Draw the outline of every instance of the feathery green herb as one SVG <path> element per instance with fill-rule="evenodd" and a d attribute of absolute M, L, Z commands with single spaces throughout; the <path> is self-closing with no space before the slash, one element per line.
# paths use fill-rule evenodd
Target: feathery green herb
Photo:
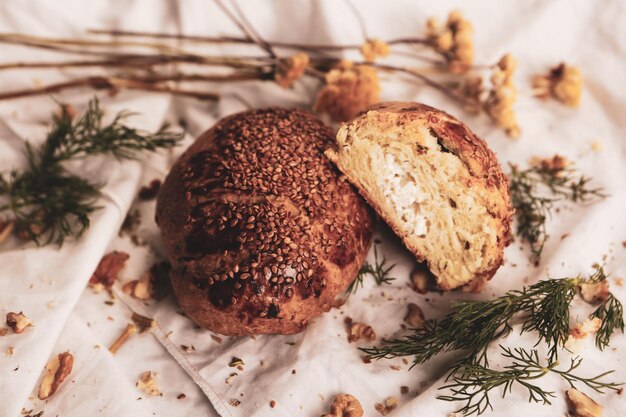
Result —
<path fill-rule="evenodd" d="M 96 98 L 89 102 L 87 110 L 83 116 L 74 121 L 67 107 L 62 106 L 60 115 L 54 115 L 52 128 L 43 144 L 37 147 L 26 143 L 25 150 L 27 165 L 24 170 L 0 174 L 0 196 L 4 201 L 0 206 L 0 213 L 9 211 L 16 224 L 17 230 L 38 244 L 57 243 L 60 247 L 68 236 L 79 236 L 89 227 L 89 215 L 100 207 L 95 206 L 102 184 L 93 183 L 74 174 L 64 166 L 65 162 L 102 154 L 110 154 L 119 159 L 134 159 L 142 152 L 174 147 L 183 138 L 181 134 L 172 132 L 163 127 L 154 134 L 128 127 L 122 123 L 132 113 L 120 112 L 109 125 L 102 125 L 103 113 Z"/>
<path fill-rule="evenodd" d="M 624 333 L 624 328 L 623 307 L 620 301 L 615 298 L 613 294 L 609 294 L 608 298 L 602 302 L 598 308 L 592 313 L 591 318 L 596 317 L 602 320 L 602 322 L 596 334 L 595 343 L 598 348 L 602 350 L 608 346 L 611 338 L 615 330 L 620 330 Z"/>
<path fill-rule="evenodd" d="M 423 363 L 443 351 L 463 350 L 468 352 L 468 356 L 474 359 L 484 356 L 490 342 L 509 333 L 515 316 L 519 313 L 526 313 L 522 327 L 522 332 L 536 330 L 544 341 L 549 344 L 551 357 L 556 357 L 557 348 L 567 341 L 569 326 L 569 306 L 576 293 L 577 287 L 584 280 L 579 278 L 556 279 L 542 280 L 522 290 L 512 290 L 501 296 L 491 300 L 476 301 L 468 300 L 458 300 L 453 302 L 447 315 L 440 322 L 430 321 L 423 327 L 418 329 L 412 334 L 400 339 L 390 340 L 382 346 L 362 349 L 373 358 L 388 358 L 400 356 L 414 356 L 414 365 Z"/>
<path fill-rule="evenodd" d="M 502 397 L 511 392 L 514 385 L 518 384 L 527 390 L 529 402 L 539 403 L 549 405 L 555 396 L 554 392 L 547 391 L 533 382 L 549 373 L 554 373 L 565 379 L 573 389 L 578 384 L 582 384 L 600 393 L 607 389 L 618 390 L 622 384 L 604 381 L 602 379 L 614 371 L 606 372 L 589 378 L 580 376 L 574 373 L 582 362 L 581 358 L 572 358 L 568 368 L 563 370 L 557 368 L 559 364 L 557 360 L 550 360 L 545 366 L 541 363 L 537 350 L 526 350 L 522 348 L 513 349 L 500 346 L 503 356 L 512 362 L 501 370 L 491 369 L 484 364 L 470 361 L 461 363 L 449 377 L 449 383 L 440 389 L 450 389 L 452 395 L 441 395 L 436 398 L 446 401 L 461 401 L 464 405 L 456 411 L 466 415 L 481 414 L 489 409 L 493 409 L 489 395 L 492 390 L 502 386 Z"/>
<path fill-rule="evenodd" d="M 581 363 L 577 359 L 567 371 L 556 370 L 558 349 L 564 346 L 569 336 L 570 306 L 580 284 L 599 284 L 608 277 L 599 265 L 591 276 L 584 278 L 580 277 L 543 280 L 521 290 L 512 290 L 497 298 L 483 301 L 459 300 L 452 303 L 449 313 L 440 321 L 432 320 L 405 337 L 388 341 L 380 346 L 360 349 L 374 359 L 413 356 L 413 366 L 424 363 L 440 353 L 448 351 L 462 351 L 466 355 L 452 367 L 448 378 L 455 382 L 442 388 L 451 388 L 452 394 L 441 398 L 450 401 L 463 401 L 467 404 L 460 410 L 466 414 L 483 413 L 490 405 L 488 393 L 491 389 L 503 386 L 503 395 L 507 394 L 515 382 L 529 389 L 530 401 L 547 403 L 551 394 L 527 382 L 550 372 L 559 374 L 573 385 L 577 380 L 593 388 L 595 383 L 608 373 L 589 379 L 577 377 L 571 373 Z M 510 333 L 514 323 L 522 323 L 521 332 L 537 331 L 539 343 L 544 341 L 548 348 L 548 366 L 540 366 L 535 350 L 529 353 L 521 349 L 505 350 L 504 356 L 514 360 L 514 364 L 501 371 L 490 369 L 486 352 L 491 342 Z M 611 295 L 591 315 L 603 319 L 596 341 L 597 346 L 606 347 L 614 331 L 623 328 L 623 309 L 621 303 Z M 612 388 L 617 385 L 612 383 L 597 386 Z"/>
<path fill-rule="evenodd" d="M 345 291 L 349 294 L 357 293 L 356 292 L 359 288 L 363 287 L 365 275 L 369 275 L 373 276 L 377 285 L 390 284 L 395 278 L 389 276 L 391 271 L 395 266 L 395 264 L 388 266 L 386 258 L 384 255 L 380 261 L 379 258 L 376 244 L 374 247 L 374 253 L 375 261 L 373 267 L 367 260 L 360 268 L 355 279 Z"/>
<path fill-rule="evenodd" d="M 545 243 L 549 237 L 546 227 L 546 222 L 550 216 L 555 203 L 566 200 L 578 203 L 589 202 L 595 199 L 601 199 L 606 197 L 602 188 L 592 188 L 589 184 L 592 179 L 582 176 L 578 176 L 573 168 L 561 167 L 552 167 L 543 164 L 520 170 L 517 166 L 510 164 L 511 171 L 509 175 L 511 199 L 517 221 L 517 234 L 530 245 L 534 261 L 539 262 Z"/>

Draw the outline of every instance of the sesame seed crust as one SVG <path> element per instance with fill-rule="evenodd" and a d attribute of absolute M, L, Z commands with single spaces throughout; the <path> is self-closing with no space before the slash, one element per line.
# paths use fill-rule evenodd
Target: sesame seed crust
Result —
<path fill-rule="evenodd" d="M 334 299 L 353 279 L 369 248 L 373 225 L 372 213 L 353 188 L 322 153 L 334 141 L 332 131 L 315 117 L 303 111 L 274 108 L 244 112 L 226 118 L 198 138 L 173 167 L 158 195 L 156 220 L 162 232 L 172 265 L 172 283 L 180 305 L 189 317 L 200 325 L 222 334 L 292 333 L 302 330 L 309 320 L 329 309 Z"/>

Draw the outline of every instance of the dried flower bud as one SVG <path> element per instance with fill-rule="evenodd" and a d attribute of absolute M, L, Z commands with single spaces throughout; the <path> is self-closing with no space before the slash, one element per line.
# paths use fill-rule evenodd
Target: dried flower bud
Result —
<path fill-rule="evenodd" d="M 64 352 L 59 354 L 51 359 L 45 366 L 43 377 L 38 392 L 38 398 L 44 400 L 53 395 L 58 389 L 62 383 L 72 371 L 73 363 L 73 355 L 68 352 Z"/>
<path fill-rule="evenodd" d="M 310 59 L 306 53 L 300 52 L 290 57 L 278 59 L 275 70 L 274 77 L 277 84 L 285 88 L 290 88 L 294 82 L 301 78 L 304 74 L 309 65 Z"/>
<path fill-rule="evenodd" d="M 464 104 L 466 111 L 473 113 L 480 113 L 482 106 L 482 99 L 485 91 L 482 77 L 474 76 L 470 77 L 467 77 L 460 86 L 458 90 L 459 93 L 465 100 Z"/>
<path fill-rule="evenodd" d="M 551 69 L 548 74 L 535 75 L 533 78 L 533 89 L 535 96 L 545 99 L 551 95 L 556 99 L 566 105 L 572 107 L 576 107 L 579 105 L 583 86 L 583 78 L 582 73 L 579 68 L 562 63 Z"/>
<path fill-rule="evenodd" d="M 542 169 L 546 171 L 551 171 L 549 172 L 557 173 L 564 170 L 569 164 L 569 160 L 566 158 L 557 154 L 551 158 L 543 159 L 539 160 L 539 164 Z"/>
<path fill-rule="evenodd" d="M 358 399 L 353 396 L 349 394 L 340 394 L 335 397 L 332 403 L 330 409 L 330 413 L 321 415 L 321 417 L 362 417 L 364 413 L 363 409 Z"/>
<path fill-rule="evenodd" d="M 603 407 L 583 393 L 573 388 L 566 391 L 567 399 L 573 413 L 574 413 L 572 417 L 600 417 L 603 411 Z"/>
<path fill-rule="evenodd" d="M 141 374 L 139 379 L 136 385 L 139 389 L 147 395 L 154 396 L 158 396 L 162 395 L 162 394 L 158 387 L 157 378 L 156 380 L 157 374 L 150 371 L 146 371 Z"/>
<path fill-rule="evenodd" d="M 516 66 L 516 62 L 510 54 L 506 54 L 501 59 L 492 74 L 491 79 L 492 88 L 489 93 L 483 105 L 485 111 L 496 124 L 505 129 L 506 134 L 512 137 L 518 137 L 520 131 L 513 108 L 516 98 L 516 89 L 513 80 L 513 76 Z"/>
<path fill-rule="evenodd" d="M 375 332 L 372 327 L 363 323 L 358 322 L 354 322 L 350 324 L 348 336 L 348 340 L 351 344 L 351 342 L 357 341 L 363 338 L 371 342 L 375 340 L 376 336 Z"/>
<path fill-rule="evenodd" d="M 473 63 L 474 56 L 473 35 L 473 28 L 470 22 L 464 18 L 461 12 L 457 11 L 452 11 L 449 15 L 445 27 L 442 28 L 438 20 L 431 18 L 427 20 L 427 25 L 426 36 L 429 42 L 447 61 L 449 70 L 454 73 L 462 73 L 467 71 Z"/>
<path fill-rule="evenodd" d="M 425 321 L 424 315 L 422 311 L 418 305 L 414 303 L 409 303 L 407 306 L 407 312 L 404 318 L 404 322 L 412 328 L 417 328 L 422 327 Z"/>
<path fill-rule="evenodd" d="M 319 91 L 314 108 L 318 112 L 327 114 L 336 122 L 346 121 L 356 116 L 358 112 L 370 105 L 379 101 L 380 85 L 377 71 L 370 66 L 360 65 L 354 66 L 350 61 L 341 61 L 336 67 L 328 72 L 325 77 L 326 85 Z"/>
<path fill-rule="evenodd" d="M 33 324 L 32 320 L 30 319 L 21 312 L 17 313 L 13 312 L 9 312 L 6 316 L 6 324 L 12 329 L 14 333 L 18 333 L 19 334 L 23 332 L 27 327 L 31 327 Z"/>
<path fill-rule="evenodd" d="M 390 46 L 385 42 L 379 39 L 372 39 L 368 40 L 361 46 L 360 51 L 366 61 L 374 61 L 380 57 L 385 57 L 389 55 L 390 51 Z"/>

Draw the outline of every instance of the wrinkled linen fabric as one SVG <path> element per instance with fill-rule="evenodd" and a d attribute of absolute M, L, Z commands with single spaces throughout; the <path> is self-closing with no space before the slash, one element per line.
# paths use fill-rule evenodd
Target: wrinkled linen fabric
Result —
<path fill-rule="evenodd" d="M 400 83 L 383 76 L 383 100 L 416 100 L 441 108 L 462 119 L 493 148 L 506 171 L 510 162 L 524 167 L 533 156 L 548 157 L 558 153 L 575 162 L 577 169 L 603 187 L 610 197 L 596 204 L 579 206 L 563 204 L 549 221 L 549 240 L 538 268 L 528 262 L 528 249 L 516 241 L 505 251 L 507 261 L 481 294 L 418 294 L 409 287 L 409 276 L 416 263 L 384 224 L 377 227 L 378 251 L 394 264 L 392 284 L 378 287 L 370 280 L 344 304 L 313 321 L 305 331 L 293 336 L 223 337 L 195 327 L 180 311 L 171 295 L 159 301 L 140 302 L 121 292 L 122 284 L 138 277 L 165 255 L 154 220 L 154 202 L 133 202 L 140 186 L 163 176 L 188 144 L 221 117 L 251 106 L 311 107 L 315 90 L 314 82 L 297 83 L 293 90 L 283 90 L 268 82 L 193 86 L 223 94 L 218 104 L 134 91 L 100 96 L 108 119 L 124 108 L 140 114 L 128 120 L 133 126 L 154 131 L 165 122 L 187 125 L 183 146 L 135 161 L 119 161 L 103 156 L 71 163 L 71 170 L 94 181 L 107 182 L 88 231 L 78 240 L 68 241 L 61 249 L 53 246 L 38 247 L 11 239 L 0 247 L 0 317 L 11 311 L 22 311 L 35 322 L 24 334 L 0 337 L 0 417 L 16 417 L 21 411 L 44 412 L 43 416 L 210 416 L 237 417 L 315 415 L 327 412 L 334 395 L 347 392 L 361 400 L 366 416 L 378 415 L 374 405 L 393 395 L 400 402 L 391 416 L 447 416 L 461 405 L 437 400 L 448 367 L 458 354 L 445 354 L 410 370 L 411 358 L 364 362 L 358 348 L 371 345 L 366 342 L 347 343 L 345 317 L 372 325 L 379 340 L 407 334 L 401 326 L 409 301 L 419 304 L 428 319 L 444 316 L 452 299 L 485 299 L 545 278 L 590 274 L 593 263 L 604 263 L 615 296 L 626 302 L 626 289 L 616 284 L 626 275 L 626 121 L 626 83 L 622 74 L 626 63 L 626 2 L 606 0 L 593 2 L 561 0 L 517 2 L 467 1 L 355 1 L 371 38 L 421 37 L 427 16 L 445 17 L 451 9 L 460 8 L 474 25 L 477 63 L 494 63 L 507 51 L 515 56 L 520 64 L 515 77 L 519 96 L 516 109 L 522 133 L 518 140 L 509 139 L 483 116 L 470 115 L 443 96 L 424 85 Z M 238 34 L 237 29 L 212 2 L 200 0 L 161 2 L 142 0 L 112 1 L 21 1 L 0 1 L 0 31 L 59 37 L 83 37 L 87 29 L 114 29 L 202 35 Z M 238 1 L 264 38 L 307 43 L 362 43 L 362 29 L 343 1 Z M 49 96 L 0 103 L 0 171 L 24 167 L 23 142 L 39 143 L 44 140 L 56 102 Z M 585 75 L 585 87 L 580 108 L 571 110 L 553 101 L 543 102 L 531 97 L 531 76 L 563 61 L 579 66 Z M 503 400 L 497 391 L 491 395 L 494 416 L 564 416 L 566 382 L 551 375 L 536 382 L 556 394 L 551 405 L 529 404 L 526 391 L 517 387 Z M 591 376 L 614 368 L 613 381 L 626 381 L 626 338 L 619 333 L 603 353 L 594 348 L 592 340 L 585 340 L 575 353 L 584 359 L 579 373 Z M 102 256 L 110 250 L 126 250 L 131 257 L 113 290 L 117 296 L 111 306 L 106 291 L 96 294 L 85 285 Z M 41 372 L 48 358 L 66 350 L 75 354 L 74 371 L 56 394 L 44 402 L 35 398 Z M 0 90 L 20 89 L 70 78 L 81 71 L 64 68 L 56 70 L 0 71 Z M 158 326 L 151 333 L 133 336 L 114 356 L 106 350 L 128 323 L 131 310 L 157 319 Z M 60 53 L 0 44 L 0 63 L 68 58 Z M 491 363 L 498 368 L 507 364 L 499 355 L 499 345 L 533 347 L 534 336 L 515 332 L 490 348 Z M 604 417 L 621 416 L 626 408 L 625 396 L 610 392 L 604 396 L 582 389 L 605 407 Z M 135 246 L 128 235 L 117 235 L 121 224 L 130 209 L 139 211 L 142 221 L 136 233 L 146 245 Z M 155 371 L 162 396 L 148 397 L 135 386 L 141 372 Z M 78 89 L 53 96 L 82 112 L 93 92 Z M 589 308 L 577 300 L 571 322 L 583 319 Z M 207 47 L 213 53 L 232 52 L 233 45 Z M 243 370 L 228 366 L 234 356 L 244 361 Z M 561 362 L 567 363 L 571 354 L 563 351 Z M 13 355 L 3 353 L 13 346 Z"/>

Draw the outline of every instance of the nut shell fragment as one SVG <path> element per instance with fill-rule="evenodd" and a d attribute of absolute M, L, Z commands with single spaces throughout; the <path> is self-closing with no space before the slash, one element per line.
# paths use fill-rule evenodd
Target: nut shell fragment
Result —
<path fill-rule="evenodd" d="M 330 413 L 321 415 L 323 417 L 362 417 L 364 413 L 363 409 L 358 399 L 353 396 L 349 394 L 340 394 L 335 397 L 332 403 L 330 409 Z"/>
<path fill-rule="evenodd" d="M 27 327 L 31 327 L 33 324 L 32 320 L 26 316 L 20 311 L 19 313 L 11 312 L 7 313 L 6 318 L 6 323 L 14 332 L 19 334 L 24 332 Z"/>
<path fill-rule="evenodd" d="M 51 359 L 45 366 L 44 373 L 38 392 L 38 398 L 44 400 L 53 395 L 71 372 L 73 365 L 73 355 L 67 351 L 59 354 Z"/>
<path fill-rule="evenodd" d="M 567 398 L 571 411 L 573 412 L 572 417 L 602 417 L 603 407 L 583 393 L 573 388 L 566 391 Z"/>

